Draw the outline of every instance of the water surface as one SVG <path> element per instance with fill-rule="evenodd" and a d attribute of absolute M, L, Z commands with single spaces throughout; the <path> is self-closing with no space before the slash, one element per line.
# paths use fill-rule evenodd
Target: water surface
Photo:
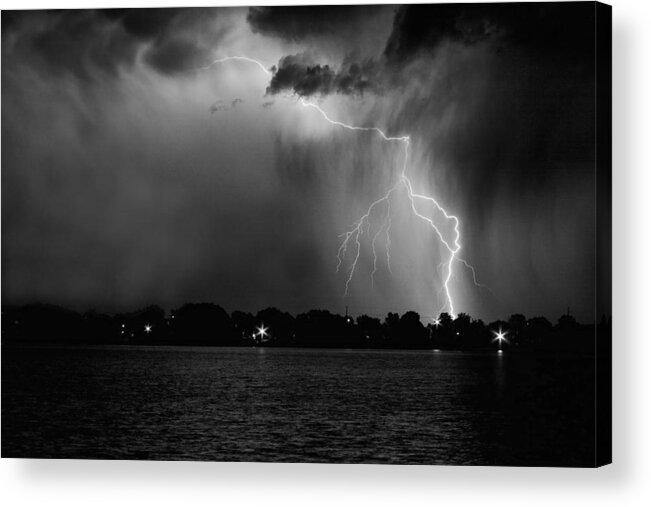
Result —
<path fill-rule="evenodd" d="M 367 463 L 590 466 L 594 464 L 593 383 L 593 358 L 460 352 L 180 347 L 2 347 L 2 457 Z"/>

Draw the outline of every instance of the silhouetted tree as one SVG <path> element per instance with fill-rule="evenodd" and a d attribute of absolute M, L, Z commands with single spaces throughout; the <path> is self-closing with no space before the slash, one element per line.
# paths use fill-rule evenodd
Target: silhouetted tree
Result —
<path fill-rule="evenodd" d="M 419 314 L 413 311 L 407 311 L 399 320 L 396 328 L 397 332 L 392 338 L 392 345 L 397 347 L 412 348 L 423 348 L 428 347 L 429 337 L 421 321 Z"/>
<path fill-rule="evenodd" d="M 38 303 L 28 305 L 3 312 L 3 335 L 7 332 L 12 339 L 28 342 L 42 343 L 46 342 L 55 343 L 80 343 L 87 339 L 84 330 L 83 318 L 76 312 L 71 310 L 52 305 Z M 5 321 L 9 322 L 9 326 L 5 326 Z"/>
<path fill-rule="evenodd" d="M 509 341 L 512 346 L 518 346 L 522 344 L 527 340 L 526 331 L 527 325 L 527 321 L 524 315 L 520 314 L 513 314 L 509 319 L 506 327 L 508 328 L 509 336 Z"/>
<path fill-rule="evenodd" d="M 527 321 L 527 344 L 534 348 L 543 348 L 549 345 L 552 339 L 553 327 L 550 321 L 544 317 L 533 317 Z"/>
<path fill-rule="evenodd" d="M 119 333 L 119 327 L 115 321 L 111 316 L 99 313 L 94 310 L 90 310 L 83 315 L 83 322 L 85 341 L 87 343 L 92 343 L 105 344 L 116 343 L 116 338 Z"/>
<path fill-rule="evenodd" d="M 456 343 L 458 348 L 464 349 L 468 347 L 468 343 L 470 339 L 470 332 L 471 319 L 469 315 L 465 313 L 458 314 L 456 319 L 452 322 L 452 326 L 454 334 L 454 340 Z"/>
<path fill-rule="evenodd" d="M 227 312 L 221 307 L 211 303 L 201 303 L 199 304 L 187 304 L 173 312 L 174 318 L 172 328 L 179 342 L 190 344 L 215 345 L 231 345 L 240 344 Z"/>
<path fill-rule="evenodd" d="M 555 350 L 570 351 L 576 351 L 589 349 L 594 339 L 594 325 L 590 326 L 581 326 L 572 315 L 567 314 L 560 317 L 554 331 L 557 338 L 557 342 L 555 346 Z"/>
<path fill-rule="evenodd" d="M 159 343 L 168 339 L 169 332 L 165 318 L 165 311 L 158 306 L 149 306 L 133 312 L 120 314 L 116 315 L 115 319 L 118 324 L 117 330 L 121 342 L 128 343 L 144 344 L 151 343 Z"/>
<path fill-rule="evenodd" d="M 448 349 L 457 348 L 459 342 L 454 340 L 455 335 L 454 322 L 450 314 L 445 312 L 440 314 L 438 319 L 439 323 L 438 326 L 435 326 L 432 333 L 432 342 L 431 344 L 433 348 L 444 349 Z"/>
<path fill-rule="evenodd" d="M 372 347 L 381 345 L 383 334 L 382 322 L 378 319 L 364 315 L 357 317 L 357 326 L 360 337 L 360 346 Z"/>
<path fill-rule="evenodd" d="M 324 310 L 312 310 L 297 317 L 297 334 L 299 339 L 298 343 L 304 346 L 313 347 L 348 347 L 356 332 L 354 326 L 350 325 L 343 316 L 333 314 Z"/>
<path fill-rule="evenodd" d="M 482 320 L 472 320 L 468 332 L 468 336 L 464 340 L 464 344 L 467 349 L 484 349 L 491 348 L 491 344 L 492 336 L 490 330 L 487 328 Z"/>
<path fill-rule="evenodd" d="M 604 316 L 599 324 L 579 324 L 571 315 L 563 315 L 554 327 L 545 317 L 535 317 L 528 320 L 521 314 L 513 314 L 507 322 L 499 320 L 486 325 L 480 320 L 473 320 L 468 314 L 460 313 L 455 320 L 448 313 L 442 313 L 436 323 L 430 322 L 426 328 L 417 312 L 407 311 L 402 316 L 389 312 L 384 321 L 364 315 L 354 319 L 324 310 L 312 310 L 295 317 L 276 308 L 267 308 L 254 315 L 236 311 L 230 317 L 222 307 L 209 303 L 183 305 L 166 319 L 164 310 L 157 306 L 149 306 L 137 311 L 110 316 L 91 310 L 82 315 L 74 311 L 50 305 L 34 304 L 21 307 L 2 306 L 2 341 L 45 343 L 107 343 L 225 345 L 245 345 L 323 347 L 424 348 L 466 350 L 495 349 L 494 333 L 501 329 L 506 333 L 508 343 L 501 344 L 503 348 L 514 347 L 518 350 L 536 350 L 547 353 L 562 352 L 594 353 L 596 332 L 608 339 L 612 323 Z M 262 324 L 267 328 L 268 340 L 263 343 L 252 338 Z"/>
<path fill-rule="evenodd" d="M 245 344 L 254 344 L 254 333 L 256 333 L 256 319 L 252 314 L 239 311 L 234 311 L 231 315 L 231 320 L 236 336 Z"/>
<path fill-rule="evenodd" d="M 264 324 L 268 329 L 270 344 L 287 346 L 296 344 L 296 337 L 294 317 L 288 313 L 280 311 L 276 308 L 268 308 L 258 312 L 256 319 L 257 321 L 256 326 L 260 326 Z"/>

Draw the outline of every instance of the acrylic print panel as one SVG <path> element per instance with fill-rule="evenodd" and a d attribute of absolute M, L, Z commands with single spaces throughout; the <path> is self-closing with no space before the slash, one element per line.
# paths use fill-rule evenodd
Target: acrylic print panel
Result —
<path fill-rule="evenodd" d="M 6 11 L 2 15 L 2 457 L 594 467 L 610 462 L 610 8 L 600 3 L 561 3 Z"/>

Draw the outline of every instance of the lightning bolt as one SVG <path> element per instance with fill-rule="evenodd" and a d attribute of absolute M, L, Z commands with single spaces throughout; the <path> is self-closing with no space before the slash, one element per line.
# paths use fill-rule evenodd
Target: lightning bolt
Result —
<path fill-rule="evenodd" d="M 384 220 L 373 236 L 371 243 L 373 258 L 373 270 L 371 274 L 371 283 L 374 284 L 374 277 L 377 270 L 377 257 L 376 241 L 384 229 L 387 267 L 391 273 L 390 239 L 391 221 L 391 197 L 401 189 L 405 191 L 410 203 L 413 214 L 432 229 L 449 253 L 449 257 L 443 264 L 447 267 L 443 284 L 446 300 L 439 313 L 447 308 L 452 318 L 456 318 L 454 301 L 450 289 L 454 263 L 458 261 L 471 271 L 474 286 L 489 288 L 477 282 L 475 269 L 458 255 L 462 248 L 461 244 L 460 221 L 458 217 L 449 213 L 434 197 L 415 192 L 411 181 L 407 175 L 411 141 L 410 136 L 390 136 L 378 127 L 350 125 L 331 118 L 319 105 L 302 97 L 298 100 L 303 107 L 315 110 L 321 117 L 332 125 L 354 131 L 375 133 L 381 136 L 384 141 L 403 144 L 404 150 L 403 162 L 399 178 L 385 194 L 370 204 L 365 214 L 355 221 L 349 230 L 340 236 L 344 238 L 337 252 L 337 273 L 342 267 L 349 249 L 353 251 L 353 260 L 348 268 L 345 286 L 344 297 L 348 295 L 350 284 L 354 276 L 360 256 L 362 246 L 360 238 L 366 225 L 367 235 L 371 232 L 371 217 L 377 208 L 385 207 Z M 454 237 L 451 243 L 446 239 L 434 220 L 418 211 L 417 203 L 428 205 L 435 210 L 453 225 Z M 213 61 L 200 70 L 207 70 L 216 65 L 232 61 L 244 61 L 258 66 L 268 77 L 273 73 L 260 61 L 244 56 L 228 56 Z"/>
<path fill-rule="evenodd" d="M 250 63 L 258 66 L 266 75 L 271 76 L 272 72 L 263 64 L 259 61 L 255 59 L 244 56 L 230 56 L 214 60 L 207 65 L 198 69 L 203 71 L 208 70 L 216 65 L 232 61 L 241 61 Z"/>

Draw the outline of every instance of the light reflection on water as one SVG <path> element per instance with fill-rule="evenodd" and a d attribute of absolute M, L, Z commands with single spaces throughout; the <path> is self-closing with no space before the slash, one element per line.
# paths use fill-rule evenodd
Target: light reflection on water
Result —
<path fill-rule="evenodd" d="M 2 348 L 2 456 L 182 460 L 454 464 L 558 465 L 576 466 L 592 464 L 592 360 L 588 358 L 442 351 L 332 350 L 174 347 Z"/>

